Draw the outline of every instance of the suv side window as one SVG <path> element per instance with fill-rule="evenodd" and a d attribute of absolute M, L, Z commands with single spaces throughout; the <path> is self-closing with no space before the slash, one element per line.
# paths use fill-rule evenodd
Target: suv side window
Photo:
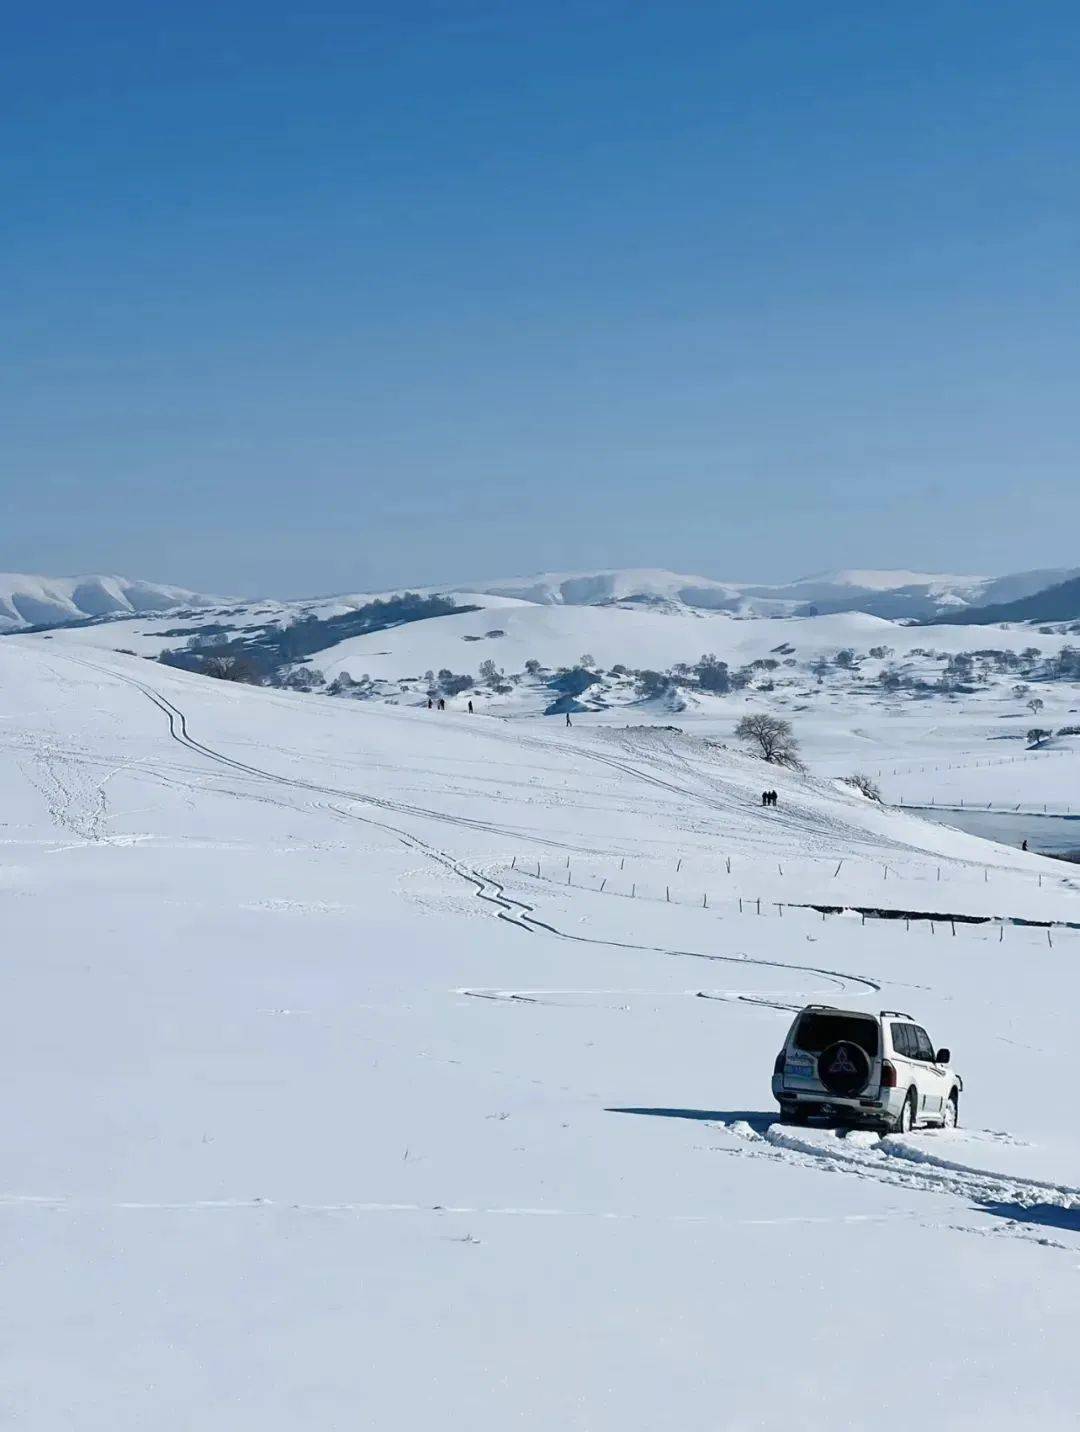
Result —
<path fill-rule="evenodd" d="M 915 1060 L 919 1058 L 915 1026 L 908 1024 L 899 1025 L 900 1035 L 900 1043 L 897 1050 L 903 1057 Z"/>
<path fill-rule="evenodd" d="M 909 1027 L 903 1024 L 893 1023 L 891 1027 L 891 1035 L 894 1052 L 901 1057 L 911 1057 L 909 1052 L 908 1031 Z"/>
<path fill-rule="evenodd" d="M 926 1031 L 920 1027 L 915 1027 L 914 1032 L 917 1042 L 917 1053 L 915 1057 L 925 1062 L 935 1063 L 935 1052 Z"/>

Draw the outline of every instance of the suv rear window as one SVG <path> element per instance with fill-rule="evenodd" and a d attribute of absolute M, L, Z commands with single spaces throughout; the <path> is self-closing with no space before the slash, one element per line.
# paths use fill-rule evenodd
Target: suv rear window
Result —
<path fill-rule="evenodd" d="M 871 1018 L 836 1013 L 818 1012 L 807 1012 L 802 1015 L 796 1030 L 794 1040 L 797 1047 L 809 1053 L 819 1053 L 837 1041 L 849 1041 L 857 1045 L 873 1058 L 879 1053 L 879 1038 L 877 1021 Z"/>

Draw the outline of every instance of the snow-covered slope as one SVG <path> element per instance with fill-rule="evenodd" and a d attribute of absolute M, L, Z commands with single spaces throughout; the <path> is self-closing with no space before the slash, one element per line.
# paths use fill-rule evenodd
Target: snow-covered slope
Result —
<path fill-rule="evenodd" d="M 882 643 L 899 659 L 930 644 L 942 652 L 958 652 L 990 643 L 984 630 L 956 625 L 925 629 L 902 626 L 857 611 L 810 618 L 743 622 L 720 613 L 604 607 L 579 608 L 522 604 L 413 623 L 391 630 L 346 640 L 312 657 L 312 662 L 330 675 L 343 670 L 397 679 L 443 667 L 474 674 L 488 657 L 508 672 L 520 671 L 530 658 L 552 667 L 575 665 L 581 655 L 591 655 L 598 665 L 666 670 L 677 662 L 692 663 L 707 651 L 735 666 L 764 658 L 781 648 L 793 653 L 801 666 L 849 647 L 863 653 Z M 1031 646 L 1032 632 L 1022 629 L 993 633 L 993 647 L 1017 652 Z M 1050 652 L 1068 642 L 1068 636 L 1039 636 L 1041 646 Z"/>
<path fill-rule="evenodd" d="M 677 603 L 658 605 L 614 602 L 582 605 L 540 602 L 471 590 L 452 590 L 446 593 L 457 605 L 479 608 L 461 615 L 415 622 L 397 629 L 344 640 L 312 656 L 313 663 L 328 673 L 368 671 L 397 679 L 440 667 L 474 673 L 487 657 L 509 671 L 521 670 L 526 660 L 534 658 L 549 666 L 573 665 L 586 652 L 601 664 L 665 670 L 678 661 L 692 662 L 709 650 L 734 665 L 770 656 L 777 648 L 790 648 L 801 664 L 848 647 L 861 651 L 883 643 L 900 655 L 927 645 L 948 653 L 989 645 L 1017 652 L 1032 645 L 1032 633 L 1024 628 L 992 633 L 957 622 L 929 630 L 902 625 L 856 610 L 804 618 L 782 617 L 745 622 L 723 611 L 705 611 Z M 266 623 L 286 624 L 312 616 L 324 619 L 346 613 L 372 599 L 359 595 L 301 603 L 264 602 L 193 612 L 178 623 L 175 613 L 155 614 L 57 633 L 56 640 L 109 649 L 123 648 L 153 656 L 207 627 L 237 636 Z M 1070 638 L 1038 635 L 1035 639 L 1043 650 L 1054 651 Z"/>
<path fill-rule="evenodd" d="M 179 587 L 116 576 L 89 575 L 74 577 L 49 577 L 17 573 L 0 573 L 0 632 L 13 631 L 32 626 L 53 625 L 103 616 L 150 613 L 185 607 L 204 607 L 217 604 L 220 600 Z"/>
<path fill-rule="evenodd" d="M 4 1145 L 6 1413 L 36 1432 L 333 1428 L 629 1432 L 864 1428 L 880 1420 L 883 1381 L 912 1379 L 919 1418 L 930 1428 L 1067 1428 L 1080 1398 L 1076 1266 L 1080 1250 L 1080 1157 L 1072 1095 L 1080 929 L 955 924 L 949 913 L 1080 921 L 1080 893 L 1068 867 L 942 829 L 673 731 L 543 726 L 234 687 L 44 636 L 0 642 L 4 1050 L 10 1085 Z M 885 1139 L 777 1126 L 768 1079 L 792 1010 L 811 1000 L 908 1010 L 951 1050 L 965 1081 L 959 1131 Z M 935 923 L 821 914 L 813 904 L 936 911 Z M 766 776 L 781 804 L 760 808 Z M 897 1328 L 929 1331 L 906 1349 Z"/>

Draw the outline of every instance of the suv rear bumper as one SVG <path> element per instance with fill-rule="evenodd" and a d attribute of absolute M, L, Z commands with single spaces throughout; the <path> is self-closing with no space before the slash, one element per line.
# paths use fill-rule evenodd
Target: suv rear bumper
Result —
<path fill-rule="evenodd" d="M 871 1094 L 853 1098 L 832 1097 L 824 1093 L 798 1091 L 784 1087 L 782 1078 L 774 1076 L 772 1083 L 773 1093 L 784 1116 L 797 1114 L 808 1118 L 819 1116 L 847 1123 L 877 1124 L 893 1122 L 900 1113 L 906 1096 L 905 1091 L 894 1089 L 883 1089 Z"/>

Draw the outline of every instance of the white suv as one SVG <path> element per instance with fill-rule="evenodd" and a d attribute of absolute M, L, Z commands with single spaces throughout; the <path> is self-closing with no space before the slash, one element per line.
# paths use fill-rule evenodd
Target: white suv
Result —
<path fill-rule="evenodd" d="M 786 1122 L 801 1123 L 818 1116 L 841 1122 L 879 1125 L 891 1132 L 907 1132 L 921 1125 L 955 1127 L 958 1120 L 958 1103 L 963 1081 L 951 1067 L 949 1049 L 934 1049 L 924 1029 L 905 1013 L 885 1010 L 878 1015 L 811 1004 L 797 1014 L 773 1069 L 772 1090 Z"/>

